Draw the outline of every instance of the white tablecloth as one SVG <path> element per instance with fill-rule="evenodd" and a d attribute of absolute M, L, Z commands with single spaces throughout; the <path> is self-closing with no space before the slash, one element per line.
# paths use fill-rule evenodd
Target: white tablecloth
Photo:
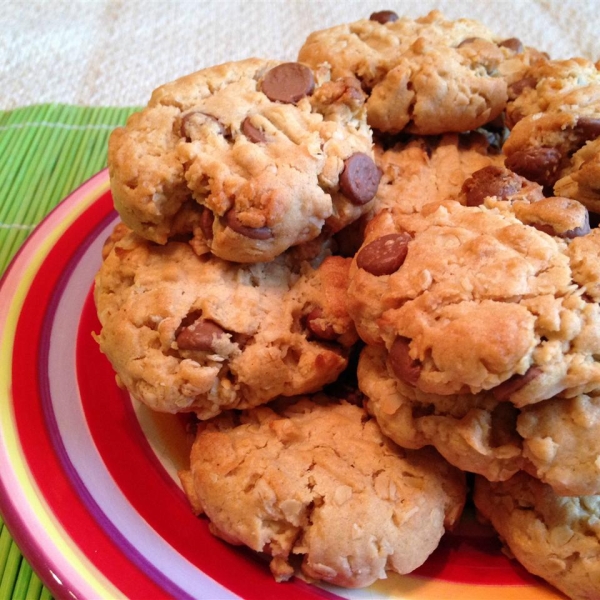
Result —
<path fill-rule="evenodd" d="M 554 59 L 582 56 L 596 60 L 600 59 L 600 12 L 595 1 L 558 0 L 500 1 L 405 0 L 383 3 L 379 0 L 177 0 L 158 2 L 154 0 L 10 0 L 0 2 L 0 109 L 49 102 L 89 105 L 141 105 L 146 103 L 152 90 L 161 84 L 198 69 L 227 61 L 253 56 L 286 60 L 293 60 L 306 37 L 311 31 L 366 17 L 376 10 L 389 9 L 414 18 L 438 7 L 448 18 L 468 17 L 478 19 L 499 35 L 519 38 L 526 44 L 549 52 Z"/>

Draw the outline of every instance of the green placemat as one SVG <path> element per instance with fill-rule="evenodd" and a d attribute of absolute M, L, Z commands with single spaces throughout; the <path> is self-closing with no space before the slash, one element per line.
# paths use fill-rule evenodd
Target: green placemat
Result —
<path fill-rule="evenodd" d="M 107 139 L 112 129 L 124 123 L 128 115 L 138 109 L 134 107 L 125 108 L 83 107 L 49 104 L 0 112 L 0 277 L 32 230 L 61 200 L 83 182 L 106 166 Z M 23 557 L 4 524 L 0 518 L 0 600 L 27 600 L 50 599 L 51 595 Z"/>

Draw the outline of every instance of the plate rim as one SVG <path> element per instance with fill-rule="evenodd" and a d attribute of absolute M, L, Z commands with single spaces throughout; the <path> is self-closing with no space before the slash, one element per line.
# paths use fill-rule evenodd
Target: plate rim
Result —
<path fill-rule="evenodd" d="M 0 359 L 7 350 L 7 343 L 13 340 L 13 344 L 8 350 L 13 351 L 14 341 L 6 331 L 9 326 L 8 317 L 14 313 L 16 302 L 20 311 L 25 301 L 30 285 L 56 243 L 84 212 L 110 190 L 108 169 L 104 168 L 82 183 L 58 203 L 38 224 L 14 255 L 0 279 Z M 122 593 L 117 584 L 112 581 L 84 554 L 71 553 L 80 560 L 87 563 L 85 573 L 78 573 L 69 562 L 67 570 L 58 568 L 65 564 L 65 554 L 61 553 L 58 557 L 51 551 L 57 547 L 53 542 L 49 548 L 32 536 L 33 528 L 27 524 L 22 509 L 16 505 L 6 481 L 7 475 L 0 470 L 0 512 L 11 535 L 24 556 L 46 587 L 57 597 L 82 597 L 93 596 L 99 586 L 105 593 L 108 588 L 117 596 Z M 0 466 L 10 454 L 6 448 L 6 441 L 0 435 Z M 71 538 L 59 521 L 54 524 L 61 531 L 61 539 L 66 544 Z M 27 285 L 14 281 L 24 271 L 29 271 Z M 0 373 L 10 371 L 12 377 L 14 365 L 12 360 L 5 366 L 0 365 Z M 13 398 L 9 389 L 6 399 L 11 406 L 3 408 L 12 412 L 14 421 Z M 231 595 L 235 595 L 226 584 L 216 580 L 218 584 L 225 588 Z M 4 384 L 0 383 L 0 402 L 4 397 Z M 32 486 L 37 487 L 30 471 L 27 476 Z M 492 584 L 485 588 L 489 590 L 497 589 L 498 584 Z M 94 580 L 84 577 L 89 572 L 95 576 Z M 15 424 L 12 430 L 18 439 L 18 431 Z M 15 291 L 20 291 L 21 297 L 15 299 Z M 12 326 L 16 331 L 18 315 Z M 408 574 L 416 579 L 421 579 L 418 575 Z M 48 516 L 53 515 L 47 506 Z M 201 571 L 206 578 L 213 578 Z M 46 502 L 42 496 L 39 503 Z M 0 424 L 0 432 L 5 428 Z M 11 464 L 10 477 L 13 476 Z M 29 512 L 34 510 L 28 505 Z M 19 444 L 19 439 L 12 442 Z M 24 455 L 21 460 L 26 463 Z"/>

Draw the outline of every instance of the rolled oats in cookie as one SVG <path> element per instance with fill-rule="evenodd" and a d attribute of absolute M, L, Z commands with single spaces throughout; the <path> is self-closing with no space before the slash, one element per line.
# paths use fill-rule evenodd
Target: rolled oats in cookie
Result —
<path fill-rule="evenodd" d="M 392 359 L 382 347 L 368 346 L 361 352 L 358 368 L 358 384 L 365 397 L 365 407 L 376 419 L 383 432 L 400 446 L 413 449 L 432 446 L 449 462 L 462 470 L 479 474 L 491 481 L 503 481 L 522 470 L 551 486 L 556 493 L 566 495 L 596 494 L 600 491 L 600 399 L 595 392 L 570 398 L 559 397 L 518 408 L 498 397 L 493 391 L 444 395 L 423 392 L 395 375 Z"/>
<path fill-rule="evenodd" d="M 506 105 L 508 85 L 521 79 L 526 68 L 541 58 L 541 54 L 512 38 L 508 40 L 497 37 L 481 23 L 469 19 L 447 20 L 438 10 L 416 19 L 401 17 L 390 11 L 375 12 L 370 18 L 312 33 L 299 51 L 299 60 L 315 67 L 330 65 L 334 77 L 352 76 L 358 78 L 369 95 L 367 106 L 369 125 L 381 131 L 398 133 L 403 130 L 426 135 L 473 130 L 501 115 Z"/>
<path fill-rule="evenodd" d="M 505 480 L 523 468 L 524 462 L 521 437 L 516 432 L 517 409 L 509 403 L 497 401 L 491 393 L 442 395 L 425 393 L 395 377 L 390 368 L 384 347 L 368 346 L 361 352 L 358 368 L 358 384 L 365 397 L 366 408 L 376 419 L 384 434 L 403 448 L 418 449 L 432 445 L 449 462 L 461 470 L 480 474 L 491 480 Z"/>
<path fill-rule="evenodd" d="M 559 195 L 564 196 L 578 200 L 590 210 L 596 214 L 600 213 L 600 137 L 585 144 L 571 156 L 571 163 L 568 169 L 554 185 L 554 192 Z"/>
<path fill-rule="evenodd" d="M 245 265 L 224 261 L 209 254 L 197 256 L 187 243 L 173 241 L 161 246 L 129 233 L 113 246 L 96 277 L 95 298 L 101 329 L 97 337 L 101 350 L 112 363 L 120 383 L 136 398 L 159 412 L 195 412 L 202 420 L 211 417 L 225 409 L 250 407 L 267 402 L 280 395 L 288 396 L 316 391 L 336 379 L 346 366 L 349 352 L 357 337 L 345 303 L 349 259 L 330 256 L 314 267 L 291 256 L 283 256 L 268 263 Z"/>
<path fill-rule="evenodd" d="M 600 587 L 600 495 L 561 496 L 555 493 L 552 488 L 521 472 L 506 482 L 490 482 L 480 477 L 476 478 L 474 500 L 480 515 L 491 523 L 510 552 L 528 571 L 546 580 L 573 600 L 598 600 Z"/>
<path fill-rule="evenodd" d="M 504 158 L 493 148 L 482 134 L 476 132 L 467 134 L 445 134 L 441 136 L 411 136 L 407 141 L 398 141 L 389 147 L 376 144 L 375 151 L 376 162 L 383 173 L 372 212 L 389 209 L 409 214 L 420 211 L 424 204 L 436 201 L 451 199 L 462 201 L 462 187 L 466 180 L 475 172 L 489 167 L 501 168 Z"/>
<path fill-rule="evenodd" d="M 482 206 L 469 207 L 451 201 L 425 205 L 420 213 L 407 215 L 382 211 L 368 224 L 364 244 L 352 262 L 348 294 L 349 310 L 356 323 L 359 334 L 367 344 L 385 346 L 396 376 L 424 392 L 443 395 L 492 391 L 498 400 L 509 401 L 519 407 L 561 395 L 570 397 L 595 390 L 600 382 L 600 365 L 597 360 L 600 347 L 600 307 L 587 292 L 576 265 L 572 267 L 567 240 L 522 223 L 512 213 Z M 398 234 L 407 237 L 404 247 L 381 242 Z M 394 269 L 379 272 L 378 264 L 392 264 Z"/>
<path fill-rule="evenodd" d="M 568 250 L 572 272 L 573 280 L 585 290 L 585 294 L 595 302 L 600 302 L 600 229 L 595 228 L 588 235 L 574 239 L 569 245 Z"/>
<path fill-rule="evenodd" d="M 366 123 L 365 96 L 356 80 L 349 77 L 332 81 L 326 68 L 315 71 L 300 63 L 247 59 L 204 69 L 155 89 L 146 108 L 130 117 L 126 125 L 115 130 L 110 136 L 108 162 L 114 203 L 124 222 L 144 238 L 163 244 L 182 233 L 194 233 L 193 248 L 200 254 L 209 251 L 218 257 L 238 262 L 266 262 L 291 247 L 316 239 L 323 231 L 332 234 L 368 212 L 380 177 L 373 161 L 371 130 Z"/>
<path fill-rule="evenodd" d="M 526 461 L 524 469 L 532 475 L 551 486 L 558 495 L 581 495 L 600 494 L 600 391 L 596 391 L 570 398 L 555 398 L 529 406 L 523 407 L 517 421 L 517 431 L 523 439 L 523 451 Z"/>
<path fill-rule="evenodd" d="M 271 571 L 278 581 L 288 580 L 296 571 L 295 564 L 307 578 L 349 588 L 361 588 L 386 577 L 387 572 L 408 573 L 420 566 L 437 546 L 445 531 L 458 521 L 465 499 L 465 483 L 463 474 L 449 465 L 434 451 L 410 451 L 401 449 L 387 439 L 362 408 L 345 402 L 333 403 L 322 395 L 284 403 L 278 402 L 239 413 L 226 413 L 200 425 L 192 450 L 189 470 L 179 474 L 194 510 L 209 517 L 212 532 L 230 543 L 243 544 L 255 551 L 269 554 Z"/>

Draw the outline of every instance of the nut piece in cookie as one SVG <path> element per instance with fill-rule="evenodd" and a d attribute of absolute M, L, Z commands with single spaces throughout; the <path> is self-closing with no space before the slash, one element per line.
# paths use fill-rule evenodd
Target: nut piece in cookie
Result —
<path fill-rule="evenodd" d="M 190 470 L 180 473 L 183 485 L 194 509 L 210 518 L 212 532 L 230 543 L 245 545 L 256 551 L 270 554 L 270 568 L 277 581 L 288 580 L 294 573 L 294 556 L 302 559 L 301 572 L 309 578 L 348 588 L 365 587 L 386 576 L 386 572 L 408 573 L 420 566 L 437 546 L 446 529 L 452 527 L 459 519 L 465 499 L 464 475 L 449 465 L 434 451 L 415 452 L 401 449 L 385 438 L 376 423 L 360 407 L 344 402 L 330 404 L 325 396 L 254 408 L 239 414 L 227 413 L 200 425 L 191 455 Z"/>
<path fill-rule="evenodd" d="M 224 409 L 249 407 L 267 402 L 277 396 L 314 392 L 336 379 L 346 366 L 349 352 L 358 337 L 346 309 L 345 294 L 350 259 L 326 257 L 319 266 L 296 262 L 286 255 L 269 263 L 246 265 L 226 262 L 209 254 L 199 256 L 184 242 L 170 242 L 161 247 L 130 233 L 114 244 L 96 277 L 95 298 L 101 329 L 97 337 L 101 349 L 111 362 L 121 383 L 134 397 L 156 410 L 166 412 L 196 412 L 201 419 L 212 417 Z"/>
<path fill-rule="evenodd" d="M 544 579 L 574 600 L 598 600 L 600 587 L 600 496 L 590 495 L 564 497 L 556 494 L 550 487 L 521 472 L 508 481 L 491 483 L 481 477 L 476 478 L 474 500 L 480 515 L 491 523 L 510 552 L 528 571 Z"/>
<path fill-rule="evenodd" d="M 501 114 L 507 102 L 507 86 L 521 77 L 526 68 L 542 56 L 537 52 L 524 46 L 516 39 L 506 40 L 497 37 L 481 23 L 467 19 L 449 21 L 438 11 L 432 11 L 428 15 L 414 20 L 396 15 L 377 13 L 370 18 L 312 33 L 305 42 L 299 53 L 299 60 L 316 68 L 322 65 L 330 65 L 334 77 L 352 76 L 358 79 L 369 95 L 367 106 L 369 125 L 378 130 L 393 133 L 404 131 L 425 135 L 473 130 L 493 120 Z"/>
<path fill-rule="evenodd" d="M 349 310 L 356 323 L 359 334 L 367 344 L 385 346 L 397 377 L 424 392 L 443 395 L 493 390 L 498 400 L 508 400 L 519 407 L 562 394 L 572 396 L 593 391 L 600 382 L 600 367 L 595 359 L 600 348 L 600 308 L 586 293 L 584 281 L 575 282 L 566 240 L 520 222 L 510 211 L 500 211 L 483 206 L 467 207 L 454 202 L 424 205 L 422 212 L 409 215 L 382 211 L 369 223 L 364 244 L 355 257 L 350 271 Z"/>
<path fill-rule="evenodd" d="M 207 252 L 228 260 L 251 263 L 269 261 L 290 247 L 314 240 L 324 231 L 332 233 L 355 221 L 370 208 L 380 177 L 373 161 L 371 131 L 366 123 L 365 96 L 355 78 L 330 81 L 328 69 L 312 70 L 304 64 L 250 59 L 204 69 L 156 89 L 146 108 L 130 117 L 126 125 L 112 132 L 109 142 L 108 164 L 114 201 L 123 221 L 142 237 L 162 244 L 182 233 L 194 233 L 194 248 L 199 254 Z"/>

